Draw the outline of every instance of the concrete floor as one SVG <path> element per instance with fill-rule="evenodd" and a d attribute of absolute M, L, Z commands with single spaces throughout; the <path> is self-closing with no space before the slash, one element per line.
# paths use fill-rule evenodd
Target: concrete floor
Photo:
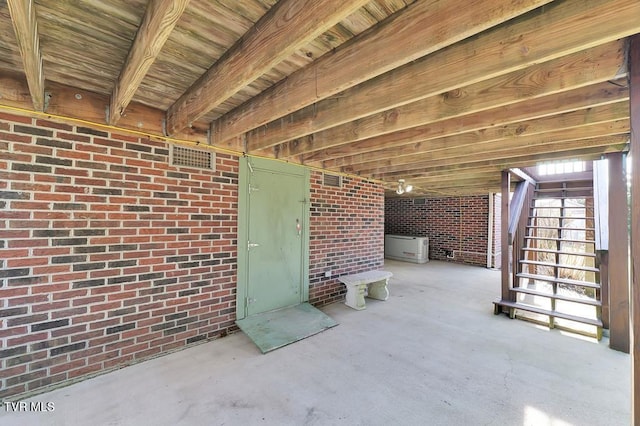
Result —
<path fill-rule="evenodd" d="M 54 402 L 56 411 L 44 413 L 9 413 L 0 408 L 0 425 L 174 425 L 178 424 L 201 425 L 339 425 L 625 425 L 630 423 L 630 356 L 608 349 L 606 338 L 600 342 L 547 330 L 530 323 L 493 315 L 492 301 L 499 293 L 499 272 L 433 261 L 423 265 L 387 261 L 385 269 L 393 271 L 388 302 L 368 300 L 366 311 L 355 311 L 338 302 L 323 309 L 341 325 L 305 340 L 264 355 L 241 333 L 165 356 L 31 398 L 26 402 Z"/>

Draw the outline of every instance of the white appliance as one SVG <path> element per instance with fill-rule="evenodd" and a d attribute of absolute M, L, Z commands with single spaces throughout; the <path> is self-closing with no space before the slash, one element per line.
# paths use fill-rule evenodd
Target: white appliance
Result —
<path fill-rule="evenodd" d="M 385 258 L 416 263 L 424 263 L 428 262 L 429 241 L 427 237 L 404 236 L 398 235 L 385 235 L 385 246 L 384 250 L 385 254 Z"/>

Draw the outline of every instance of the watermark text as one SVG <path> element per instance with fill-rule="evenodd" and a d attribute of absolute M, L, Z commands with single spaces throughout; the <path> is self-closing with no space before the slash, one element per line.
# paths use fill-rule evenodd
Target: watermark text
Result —
<path fill-rule="evenodd" d="M 55 402 L 37 402 L 15 401 L 17 402 L 4 401 L 4 407 L 5 411 L 10 412 L 51 412 L 55 411 Z"/>

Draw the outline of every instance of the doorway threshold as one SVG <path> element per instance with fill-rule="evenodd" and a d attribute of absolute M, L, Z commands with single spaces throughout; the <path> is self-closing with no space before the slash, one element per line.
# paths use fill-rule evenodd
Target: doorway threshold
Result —
<path fill-rule="evenodd" d="M 256 344 L 263 354 L 274 350 L 311 336 L 338 325 L 336 321 L 308 303 L 302 303 L 294 306 L 258 314 L 236 321 L 239 328 Z"/>

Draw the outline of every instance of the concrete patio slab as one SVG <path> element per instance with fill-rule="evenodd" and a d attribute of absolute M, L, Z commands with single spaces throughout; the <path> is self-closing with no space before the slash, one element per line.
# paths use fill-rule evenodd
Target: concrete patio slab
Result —
<path fill-rule="evenodd" d="M 5 406 L 0 411 L 0 425 L 179 425 L 251 425 L 255 424 L 302 425 L 496 425 L 625 425 L 630 423 L 630 356 L 609 349 L 606 337 L 601 342 L 494 315 L 491 301 L 500 294 L 500 277 L 497 271 L 433 261 L 424 265 L 387 261 L 385 268 L 394 274 L 389 284 L 390 296 L 387 301 L 367 300 L 367 310 L 357 311 L 338 303 L 322 309 L 341 324 L 325 332 L 264 355 L 242 332 L 30 398 L 24 402 L 53 403 L 54 412 L 15 412 Z"/>

